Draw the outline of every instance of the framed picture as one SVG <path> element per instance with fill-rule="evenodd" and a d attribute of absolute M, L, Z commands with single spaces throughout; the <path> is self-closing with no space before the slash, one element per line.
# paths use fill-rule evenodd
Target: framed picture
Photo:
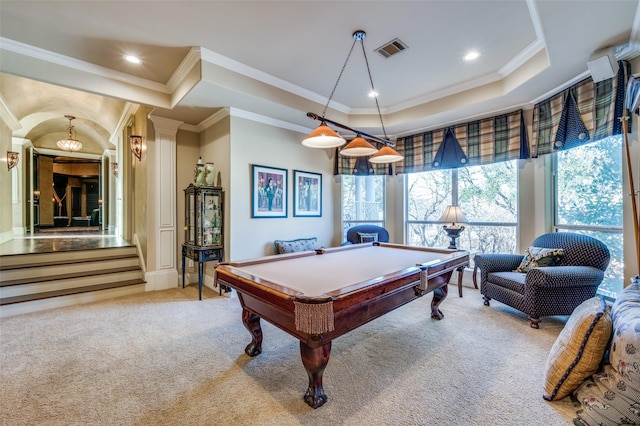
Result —
<path fill-rule="evenodd" d="M 252 165 L 252 183 L 251 187 L 252 195 L 252 218 L 280 218 L 287 217 L 287 177 L 288 171 L 284 169 L 254 165 Z"/>
<path fill-rule="evenodd" d="M 294 169 L 293 173 L 294 189 L 293 187 L 294 202 L 293 216 L 310 217 L 322 217 L 322 175 L 317 173 L 306 172 Z"/>

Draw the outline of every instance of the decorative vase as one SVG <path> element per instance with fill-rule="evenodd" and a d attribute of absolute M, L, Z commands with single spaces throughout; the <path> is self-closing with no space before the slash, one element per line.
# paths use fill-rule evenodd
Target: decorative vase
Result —
<path fill-rule="evenodd" d="M 214 163 L 208 162 L 207 162 L 205 166 L 205 178 L 207 186 L 212 186 L 214 182 L 215 177 L 214 172 Z"/>
<path fill-rule="evenodd" d="M 195 186 L 202 186 L 206 184 L 205 176 L 206 170 L 205 172 L 205 167 L 202 161 L 201 156 L 196 164 L 194 171 L 194 178 Z"/>

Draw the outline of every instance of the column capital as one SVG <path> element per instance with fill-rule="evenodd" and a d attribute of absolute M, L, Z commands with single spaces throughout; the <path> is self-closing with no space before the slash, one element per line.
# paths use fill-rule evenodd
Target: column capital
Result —
<path fill-rule="evenodd" d="M 147 116 L 153 123 L 156 133 L 169 134 L 175 136 L 179 127 L 184 122 L 180 121 L 151 115 Z"/>

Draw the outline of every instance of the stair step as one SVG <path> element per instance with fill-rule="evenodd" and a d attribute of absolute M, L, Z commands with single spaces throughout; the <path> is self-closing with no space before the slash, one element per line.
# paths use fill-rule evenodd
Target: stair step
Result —
<path fill-rule="evenodd" d="M 39 293 L 76 287 L 81 287 L 123 280 L 141 279 L 143 278 L 141 269 L 137 266 L 118 268 L 99 270 L 77 274 L 71 273 L 34 281 L 30 279 L 18 279 L 0 283 L 0 298 Z"/>
<path fill-rule="evenodd" d="M 122 247 L 115 247 L 94 249 L 70 251 L 30 253 L 26 254 L 13 254 L 0 256 L 0 271 L 5 271 L 13 269 L 34 266 L 43 266 L 54 265 L 62 263 L 70 263 L 83 262 L 91 259 L 98 260 L 133 256 L 137 256 L 137 250 L 135 246 L 124 246 Z"/>
<path fill-rule="evenodd" d="M 137 256 L 118 256 L 102 259 L 96 259 L 92 258 L 84 261 L 77 261 L 40 265 L 34 265 L 27 267 L 15 268 L 7 270 L 0 270 L 0 286 L 4 286 L 4 283 L 19 280 L 26 280 L 26 282 L 30 282 L 55 279 L 55 277 L 67 275 L 74 276 L 78 276 L 82 274 L 89 275 L 103 269 L 135 267 L 139 267 L 139 260 Z"/>
<path fill-rule="evenodd" d="M 83 293 L 112 289 L 136 285 L 145 283 L 145 281 L 141 279 L 134 279 L 93 285 L 73 288 L 56 290 L 34 294 L 29 294 L 4 298 L 0 298 L 0 306 L 10 305 L 11 304 L 28 302 L 45 299 L 57 297 L 73 295 Z"/>

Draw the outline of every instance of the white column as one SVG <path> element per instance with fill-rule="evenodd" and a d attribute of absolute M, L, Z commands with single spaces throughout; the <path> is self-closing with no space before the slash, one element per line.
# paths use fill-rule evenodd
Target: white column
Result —
<path fill-rule="evenodd" d="M 149 116 L 155 131 L 155 139 L 153 143 L 152 155 L 148 155 L 148 208 L 147 213 L 149 241 L 147 245 L 149 260 L 145 277 L 147 284 L 147 290 L 159 290 L 177 287 L 179 283 L 177 265 L 176 188 L 176 134 L 179 126 L 183 122 L 154 116 Z"/>

